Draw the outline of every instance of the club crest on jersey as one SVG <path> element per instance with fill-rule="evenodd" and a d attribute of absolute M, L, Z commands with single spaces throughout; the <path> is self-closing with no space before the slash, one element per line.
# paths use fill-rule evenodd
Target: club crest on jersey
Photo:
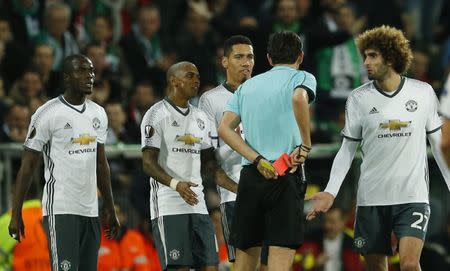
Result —
<path fill-rule="evenodd" d="M 417 110 L 418 106 L 417 102 L 413 100 L 410 100 L 405 103 L 405 107 L 408 112 L 415 112 Z"/>
<path fill-rule="evenodd" d="M 180 141 L 185 143 L 186 145 L 190 145 L 192 146 L 196 144 L 197 143 L 199 144 L 201 142 L 202 138 L 196 137 L 194 135 L 190 134 L 186 134 L 182 136 L 178 135 L 177 134 L 176 139 L 175 137 L 176 141 Z"/>
<path fill-rule="evenodd" d="M 151 138 L 154 134 L 154 128 L 150 125 L 146 125 L 144 129 L 145 131 L 145 137 L 147 138 Z"/>
<path fill-rule="evenodd" d="M 63 260 L 60 265 L 62 270 L 65 271 L 67 271 L 71 269 L 71 262 L 67 260 Z"/>
<path fill-rule="evenodd" d="M 100 121 L 96 116 L 92 121 L 93 128 L 96 130 L 100 128 Z"/>
<path fill-rule="evenodd" d="M 407 121 L 393 120 L 389 120 L 389 121 L 382 123 L 380 123 L 379 128 L 385 129 L 389 129 L 391 131 L 398 131 L 409 126 L 411 122 L 412 121 Z"/>
<path fill-rule="evenodd" d="M 171 250 L 169 253 L 169 257 L 173 260 L 178 260 L 180 258 L 181 254 L 179 250 L 175 249 Z"/>
<path fill-rule="evenodd" d="M 204 121 L 198 118 L 197 117 L 197 121 L 198 127 L 202 130 L 204 130 L 205 126 L 205 125 Z"/>
<path fill-rule="evenodd" d="M 72 138 L 71 141 L 71 143 L 76 144 L 85 145 L 89 145 L 91 143 L 96 141 L 96 136 L 91 136 L 88 134 L 83 134 L 76 138 Z"/>
<path fill-rule="evenodd" d="M 365 239 L 361 237 L 357 237 L 354 241 L 354 245 L 359 248 L 361 248 L 365 246 L 366 242 L 366 240 Z"/>

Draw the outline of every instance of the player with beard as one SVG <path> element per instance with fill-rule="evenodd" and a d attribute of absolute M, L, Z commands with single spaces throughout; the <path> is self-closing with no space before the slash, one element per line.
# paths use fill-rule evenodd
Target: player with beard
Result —
<path fill-rule="evenodd" d="M 211 129 L 211 136 L 217 159 L 226 175 L 223 183 L 217 183 L 221 201 L 220 207 L 222 218 L 222 226 L 224 238 L 227 245 L 228 256 L 229 262 L 234 262 L 235 258 L 235 249 L 231 243 L 230 237 L 231 231 L 231 227 L 234 216 L 235 203 L 237 190 L 241 168 L 241 156 L 230 148 L 223 140 L 218 137 L 217 131 L 227 103 L 240 84 L 251 77 L 254 64 L 254 56 L 252 43 L 249 38 L 239 35 L 228 38 L 224 43 L 224 55 L 222 58 L 222 65 L 226 71 L 226 81 L 215 88 L 204 93 L 199 100 L 199 108 L 203 110 L 207 115 L 213 127 Z M 242 126 L 241 124 L 236 131 L 244 137 Z"/>
<path fill-rule="evenodd" d="M 400 30 L 385 25 L 362 33 L 357 39 L 357 44 L 363 57 L 370 81 L 351 92 L 346 105 L 346 122 L 342 134 L 344 138 L 341 147 L 336 156 L 333 163 L 328 184 L 324 192 L 320 192 L 312 196 L 313 204 L 307 215 L 307 219 L 312 219 L 322 212 L 326 212 L 331 206 L 348 171 L 360 142 L 363 156 L 357 194 L 357 213 L 355 227 L 354 243 L 358 251 L 364 255 L 369 271 L 387 271 L 387 255 L 392 255 L 391 242 L 391 232 L 394 232 L 399 242 L 400 266 L 401 270 L 420 270 L 419 261 L 430 217 L 429 196 L 429 182 L 426 147 L 426 138 L 430 143 L 433 155 L 450 190 L 450 179 L 448 170 L 439 148 L 441 139 L 441 121 L 437 112 L 439 104 L 433 89 L 430 85 L 424 82 L 402 76 L 411 63 L 412 55 L 409 43 Z"/>

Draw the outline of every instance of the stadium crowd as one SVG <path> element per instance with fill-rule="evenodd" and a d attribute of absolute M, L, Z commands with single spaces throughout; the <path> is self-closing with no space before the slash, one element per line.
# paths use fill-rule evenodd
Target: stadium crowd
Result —
<path fill-rule="evenodd" d="M 368 80 L 354 37 L 367 29 L 382 25 L 390 25 L 402 30 L 411 42 L 414 60 L 406 76 L 424 81 L 432 85 L 437 95 L 450 90 L 450 1 L 440 0 L 316 0 L 65 0 L 1 0 L 0 6 L 0 143 L 21 143 L 25 141 L 31 115 L 48 100 L 63 94 L 61 67 L 64 57 L 80 52 L 91 59 L 95 69 L 94 92 L 89 98 L 105 108 L 109 124 L 106 145 L 141 143 L 140 125 L 145 112 L 154 104 L 166 96 L 166 73 L 169 67 L 180 61 L 189 61 L 196 65 L 200 74 L 200 92 L 190 102 L 196 106 L 200 95 L 224 82 L 226 75 L 222 66 L 223 41 L 232 35 L 239 34 L 249 37 L 253 44 L 255 59 L 253 76 L 270 69 L 265 54 L 270 33 L 286 30 L 297 33 L 302 39 L 306 56 L 301 68 L 313 74 L 317 80 L 317 98 L 312 107 L 312 143 L 338 143 L 345 119 L 345 102 L 351 90 Z M 150 213 L 148 176 L 143 172 L 140 160 L 115 158 L 110 160 L 112 186 L 121 227 L 118 240 L 102 239 L 99 254 L 99 270 L 160 270 L 149 221 Z M 341 270 L 364 270 L 364 262 L 352 249 L 354 210 L 352 203 L 355 189 L 351 187 L 350 198 L 337 200 L 337 206 L 308 227 L 304 245 L 295 254 L 293 270 L 338 270 L 325 268 L 327 261 L 340 261 Z M 40 176 L 35 182 L 24 207 L 29 211 L 24 219 L 27 225 L 27 238 L 18 245 L 7 234 L 8 212 L 0 218 L 0 270 L 50 270 L 45 233 L 40 227 L 41 211 L 39 202 L 44 180 Z M 450 270 L 450 208 L 444 205 L 450 201 L 437 199 L 430 204 L 435 219 L 431 223 L 421 261 L 423 270 Z M 220 270 L 231 270 L 232 266 L 228 261 L 221 228 L 218 196 L 213 180 L 205 180 L 206 201 L 214 224 L 219 245 Z M 317 160 L 308 170 L 313 186 L 322 189 L 326 186 L 331 160 Z M 340 249 L 341 257 L 331 259 L 324 251 L 325 240 L 334 240 L 338 236 L 344 236 Z M 390 270 L 400 270 L 395 254 L 390 260 Z M 14 164 L 17 171 L 20 162 Z"/>

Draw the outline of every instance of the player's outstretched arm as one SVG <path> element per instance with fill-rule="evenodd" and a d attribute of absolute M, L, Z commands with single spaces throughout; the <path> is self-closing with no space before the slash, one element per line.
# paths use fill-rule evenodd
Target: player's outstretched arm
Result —
<path fill-rule="evenodd" d="M 449 190 L 450 192 L 450 172 L 442 153 L 440 149 L 441 142 L 442 138 L 442 134 L 441 130 L 438 130 L 434 132 L 427 135 L 427 137 L 430 143 L 432 153 L 446 183 Z"/>
<path fill-rule="evenodd" d="M 32 181 L 32 176 L 41 158 L 41 154 L 42 153 L 26 149 L 25 150 L 22 157 L 21 165 L 16 179 L 16 185 L 15 192 L 13 197 L 12 208 L 11 221 L 9 225 L 9 234 L 15 239 L 20 242 L 22 236 L 25 237 L 25 229 L 22 217 L 22 208 L 25 197 L 28 190 Z"/>
<path fill-rule="evenodd" d="M 190 187 L 199 185 L 192 182 L 188 181 L 177 180 L 166 173 L 164 169 L 158 164 L 159 149 L 155 148 L 145 148 L 143 151 L 143 168 L 145 173 L 153 178 L 160 183 L 170 187 L 174 190 L 176 190 L 185 201 L 187 203 L 190 205 L 196 205 L 198 202 L 197 195 L 192 191 Z"/>
<path fill-rule="evenodd" d="M 210 180 L 215 180 L 216 184 L 234 193 L 237 193 L 238 184 L 228 177 L 228 176 L 218 164 L 214 154 L 214 148 L 209 148 L 201 151 L 201 167 L 202 175 L 207 177 Z"/>
<path fill-rule="evenodd" d="M 97 143 L 97 186 L 100 192 L 103 199 L 104 205 L 102 212 L 104 224 L 106 235 L 109 239 L 114 239 L 118 236 L 120 225 L 115 211 L 112 191 L 111 184 L 110 173 L 110 169 L 108 161 L 106 157 L 105 149 L 104 144 Z"/>
<path fill-rule="evenodd" d="M 318 214 L 328 211 L 332 205 L 337 194 L 350 167 L 358 147 L 360 141 L 354 141 L 344 138 L 341 146 L 333 162 L 332 167 L 330 174 L 330 179 L 325 190 L 322 192 L 317 193 L 306 199 L 308 200 L 312 200 L 313 204 L 309 211 L 308 210 L 307 219 L 310 220 L 314 219 Z"/>
<path fill-rule="evenodd" d="M 236 114 L 230 111 L 225 111 L 220 124 L 218 130 L 219 135 L 231 148 L 250 161 L 254 161 L 259 155 L 257 152 L 247 145 L 240 135 L 235 132 L 235 130 L 241 122 L 240 117 Z M 271 164 L 265 159 L 259 159 L 257 166 L 258 171 L 267 179 L 276 179 L 277 177 L 276 171 L 272 168 Z M 266 165 L 268 166 L 261 166 Z"/>

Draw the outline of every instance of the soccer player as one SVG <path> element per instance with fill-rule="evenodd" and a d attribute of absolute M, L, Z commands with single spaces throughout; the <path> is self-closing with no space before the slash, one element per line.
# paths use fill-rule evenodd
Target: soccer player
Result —
<path fill-rule="evenodd" d="M 199 73 L 195 65 L 189 62 L 180 62 L 173 65 L 167 72 L 168 97 L 152 106 L 146 113 L 141 124 L 141 131 L 144 171 L 151 176 L 150 183 L 150 189 L 152 229 L 162 269 L 189 270 L 190 267 L 200 267 L 204 270 L 217 271 L 218 257 L 213 224 L 209 217 L 204 198 L 201 174 L 210 174 L 209 178 L 214 179 L 218 168 L 209 136 L 210 130 L 210 123 L 205 113 L 199 109 L 192 106 L 188 103 L 189 99 L 197 95 L 200 83 Z M 224 171 L 220 175 L 225 176 Z"/>
<path fill-rule="evenodd" d="M 289 173 L 283 176 L 277 176 L 269 162 L 275 160 L 284 152 L 291 154 L 290 160 L 285 159 L 289 166 L 295 167 L 304 162 L 311 148 L 309 110 L 309 102 L 315 98 L 316 81 L 313 75 L 298 69 L 303 59 L 302 44 L 299 36 L 292 32 L 282 32 L 271 35 L 268 46 L 268 59 L 273 68 L 269 71 L 247 80 L 238 88 L 229 101 L 219 127 L 219 135 L 230 147 L 243 156 L 243 167 L 241 171 L 236 201 L 235 220 L 233 226 L 234 245 L 237 249 L 235 267 L 238 271 L 255 269 L 260 254 L 262 242 L 269 247 L 268 270 L 290 270 L 295 251 L 302 243 L 304 227 L 303 210 L 304 184 L 300 182 L 297 174 Z M 235 130 L 241 122 L 245 130 L 245 142 Z"/>
<path fill-rule="evenodd" d="M 43 222 L 48 238 L 52 270 L 97 270 L 98 251 L 100 244 L 100 224 L 98 216 L 97 186 L 99 188 L 103 201 L 106 231 L 109 238 L 116 237 L 119 225 L 114 208 L 110 179 L 109 167 L 104 148 L 108 124 L 106 114 L 103 108 L 86 98 L 91 93 L 95 76 L 92 62 L 84 55 L 70 55 L 63 60 L 63 74 L 64 94 L 49 101 L 39 108 L 32 117 L 24 147 L 22 162 L 16 181 L 16 191 L 13 199 L 12 218 L 9 227 L 10 235 L 19 242 L 26 236 L 21 211 L 23 202 L 42 152 L 44 160 L 46 181 L 42 200 L 43 212 Z"/>
<path fill-rule="evenodd" d="M 444 120 L 444 122 L 442 128 L 442 136 L 441 149 L 447 164 L 449 168 L 450 166 L 450 93 L 449 95 L 450 89 L 450 75 L 449 75 L 446 82 L 444 87 L 444 91 L 441 97 L 441 103 L 440 112 Z"/>
<path fill-rule="evenodd" d="M 199 108 L 203 110 L 207 115 L 212 124 L 211 131 L 211 136 L 215 150 L 216 156 L 223 170 L 228 175 L 224 179 L 229 181 L 225 183 L 218 183 L 221 202 L 220 207 L 222 218 L 222 225 L 224 238 L 227 245 L 228 256 L 229 262 L 234 262 L 235 258 L 235 250 L 230 241 L 230 233 L 234 216 L 235 202 L 239 177 L 241 169 L 241 156 L 230 148 L 223 140 L 218 137 L 217 131 L 227 103 L 240 84 L 251 77 L 254 64 L 254 56 L 252 43 L 249 38 L 239 35 L 228 38 L 224 43 L 224 55 L 222 59 L 222 65 L 226 71 L 226 82 L 204 93 L 199 100 Z M 243 130 L 241 125 L 236 131 L 243 135 Z M 227 190 L 220 186 L 228 187 Z"/>
<path fill-rule="evenodd" d="M 426 83 L 402 76 L 410 64 L 412 55 L 408 41 L 400 31 L 391 27 L 383 26 L 363 32 L 357 39 L 357 44 L 362 55 L 371 81 L 352 91 L 347 100 L 346 109 L 346 122 L 342 134 L 344 139 L 333 163 L 328 184 L 324 192 L 320 192 L 312 196 L 313 204 L 307 215 L 307 219 L 313 219 L 318 213 L 327 211 L 332 204 L 347 173 L 360 142 L 363 156 L 357 194 L 357 213 L 355 227 L 354 243 L 358 251 L 365 256 L 368 270 L 387 270 L 387 255 L 391 255 L 391 232 L 394 232 L 399 241 L 400 266 L 402 270 L 420 270 L 419 260 L 430 216 L 428 170 L 425 138 L 429 139 L 434 157 L 450 190 L 450 181 L 449 174 L 439 148 L 441 136 L 441 121 L 437 113 L 438 101 L 432 87 Z"/>

